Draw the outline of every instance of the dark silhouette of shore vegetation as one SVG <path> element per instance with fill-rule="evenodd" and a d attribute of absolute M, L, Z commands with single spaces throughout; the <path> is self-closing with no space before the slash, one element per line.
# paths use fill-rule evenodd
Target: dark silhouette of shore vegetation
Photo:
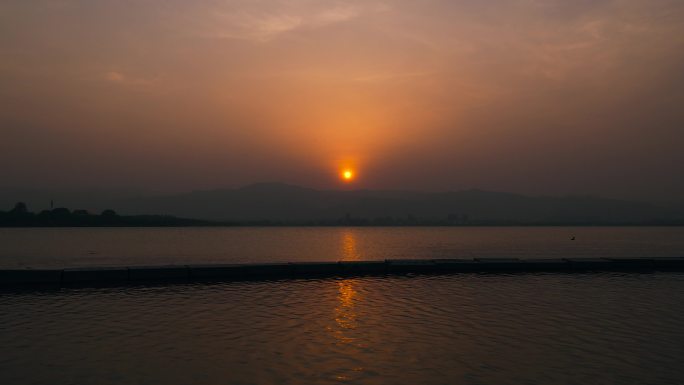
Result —
<path fill-rule="evenodd" d="M 419 217 L 411 214 L 396 216 L 378 216 L 369 218 L 348 213 L 338 218 L 313 220 L 307 219 L 274 220 L 266 219 L 217 220 L 195 219 L 166 215 L 120 215 L 112 209 L 106 209 L 97 215 L 82 209 L 73 210 L 63 207 L 43 210 L 37 213 L 30 212 L 25 202 L 17 202 L 10 211 L 0 211 L 0 227 L 151 227 L 230 226 L 328 226 L 332 227 L 339 226 L 372 227 L 430 226 L 440 227 L 451 226 L 684 226 L 684 218 L 642 219 L 618 221 L 602 221 L 595 218 L 555 219 L 533 220 L 478 218 L 466 213 L 448 213 L 440 217 Z"/>
<path fill-rule="evenodd" d="M 119 215 L 113 210 L 107 209 L 98 214 L 92 214 L 85 210 L 72 210 L 62 207 L 42 211 L 38 213 L 30 212 L 26 204 L 19 201 L 10 211 L 0 211 L 0 227 L 148 227 L 171 226 L 201 226 L 214 225 L 213 222 L 202 220 L 181 218 L 164 215 L 133 215 L 129 216 Z"/>

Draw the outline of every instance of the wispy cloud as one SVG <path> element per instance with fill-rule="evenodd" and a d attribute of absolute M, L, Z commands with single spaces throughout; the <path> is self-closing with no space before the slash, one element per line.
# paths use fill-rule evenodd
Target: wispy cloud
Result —
<path fill-rule="evenodd" d="M 358 4 L 333 3 L 302 1 L 274 1 L 265 6 L 260 1 L 237 8 L 232 6 L 217 6 L 209 11 L 202 21 L 202 25 L 196 25 L 196 33 L 204 37 L 245 40 L 260 42 L 266 42 L 293 31 L 318 29 L 352 20 L 370 11 L 379 11 L 380 7 Z"/>
<path fill-rule="evenodd" d="M 154 78 L 132 77 L 127 75 L 122 72 L 118 71 L 108 71 L 102 75 L 102 79 L 109 83 L 125 86 L 136 87 L 147 87 L 152 86 L 158 83 L 159 78 Z"/>

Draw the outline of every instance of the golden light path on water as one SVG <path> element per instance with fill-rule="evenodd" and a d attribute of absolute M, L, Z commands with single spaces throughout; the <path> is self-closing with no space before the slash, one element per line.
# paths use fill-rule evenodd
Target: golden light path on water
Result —
<path fill-rule="evenodd" d="M 338 287 L 337 304 L 334 310 L 334 319 L 335 323 L 329 329 L 332 333 L 337 344 L 345 345 L 355 348 L 363 348 L 365 345 L 364 341 L 358 339 L 355 332 L 359 325 L 358 321 L 359 315 L 356 309 L 356 305 L 363 299 L 358 290 L 359 281 L 355 279 L 343 279 L 335 281 Z M 341 245 L 343 258 L 344 261 L 349 261 L 360 260 L 361 257 L 357 249 L 357 240 L 353 230 L 347 230 L 343 232 Z M 365 369 L 362 367 L 350 367 L 342 369 L 349 374 L 338 374 L 336 379 L 342 381 L 346 381 L 350 380 Z"/>

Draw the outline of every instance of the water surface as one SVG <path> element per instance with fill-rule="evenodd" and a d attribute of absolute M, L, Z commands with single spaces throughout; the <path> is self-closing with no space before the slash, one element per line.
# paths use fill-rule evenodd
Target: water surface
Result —
<path fill-rule="evenodd" d="M 684 255 L 684 227 L 404 227 L 368 228 L 274 227 L 192 228 L 0 228 L 0 267 L 15 267 L 174 264 L 360 260 L 400 258 L 458 258 L 491 257 L 548 258 L 571 257 L 667 257 Z"/>
<path fill-rule="evenodd" d="M 208 384 L 526 384 L 681 384 L 684 378 L 681 362 L 684 355 L 684 273 L 632 274 L 578 274 L 469 275 L 275 281 L 93 289 L 61 289 L 57 291 L 0 293 L 0 385 L 53 384 L 154 384 L 177 385 Z"/>

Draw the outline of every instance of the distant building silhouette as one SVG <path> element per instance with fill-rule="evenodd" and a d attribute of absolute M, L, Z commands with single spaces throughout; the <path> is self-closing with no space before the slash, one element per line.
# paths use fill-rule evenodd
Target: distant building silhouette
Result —
<path fill-rule="evenodd" d="M 11 213 L 15 215 L 23 215 L 28 213 L 28 209 L 26 204 L 23 202 L 17 202 L 14 207 L 10 212 Z"/>
<path fill-rule="evenodd" d="M 119 215 L 113 210 L 109 209 L 108 209 L 106 210 L 104 210 L 101 214 L 102 217 L 115 217 Z"/>
<path fill-rule="evenodd" d="M 71 216 L 71 211 L 67 208 L 56 208 L 52 210 L 51 211 L 51 216 L 54 218 L 63 219 L 67 218 Z"/>

